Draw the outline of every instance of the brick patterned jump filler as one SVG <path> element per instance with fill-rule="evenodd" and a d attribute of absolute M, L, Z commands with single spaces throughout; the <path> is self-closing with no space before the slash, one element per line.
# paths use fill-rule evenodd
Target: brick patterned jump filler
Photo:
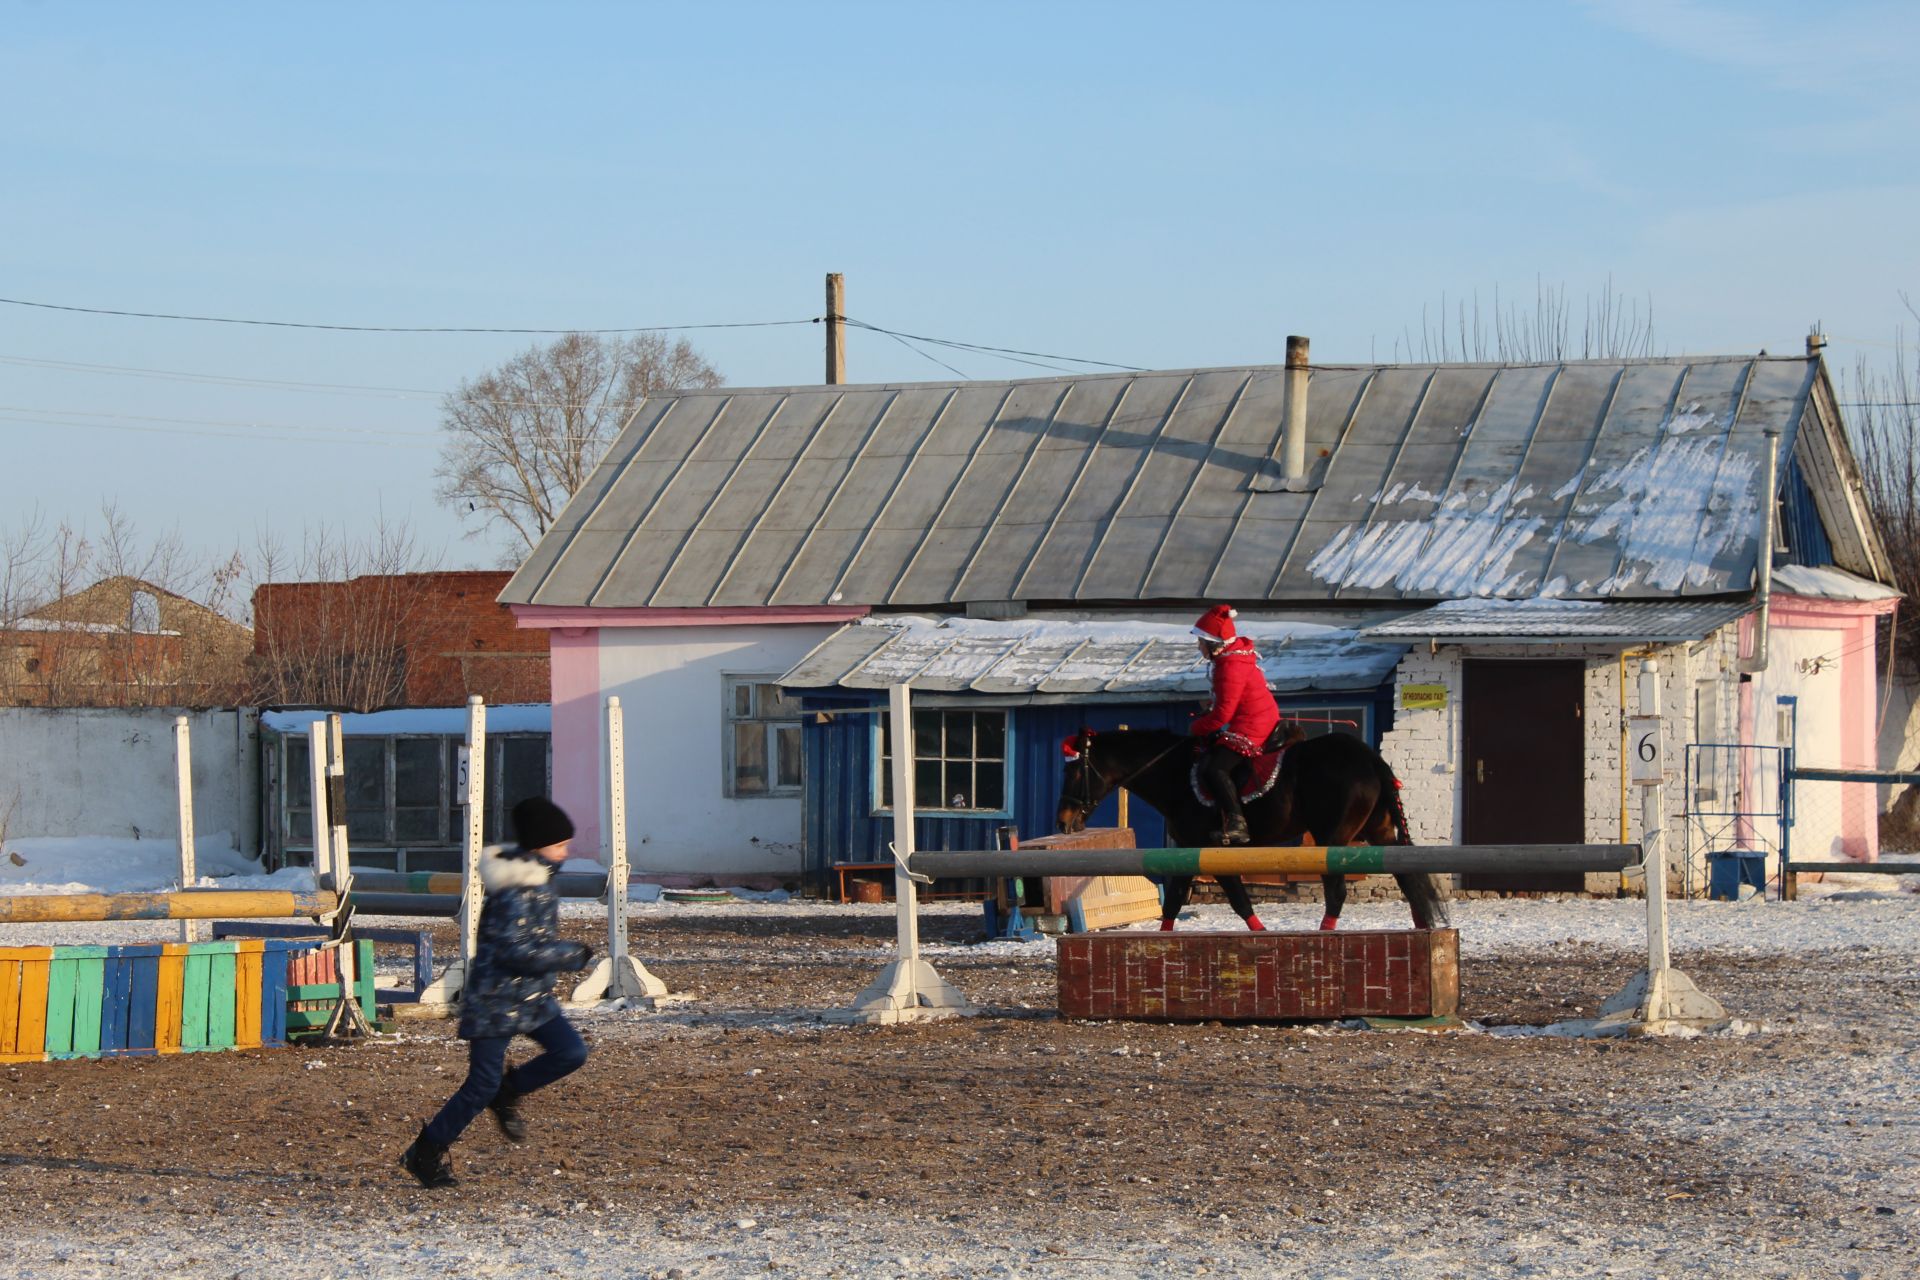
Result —
<path fill-rule="evenodd" d="M 1416 1018 L 1453 1015 L 1458 1011 L 1458 931 L 1394 930 L 1388 931 L 1163 933 L 1126 932 L 1068 935 L 1058 938 L 1058 1000 L 1061 1017 L 1089 1019 L 1254 1021 L 1367 1017 Z"/>

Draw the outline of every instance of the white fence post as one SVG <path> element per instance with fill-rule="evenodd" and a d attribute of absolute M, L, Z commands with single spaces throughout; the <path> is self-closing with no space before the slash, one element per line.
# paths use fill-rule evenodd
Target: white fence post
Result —
<path fill-rule="evenodd" d="M 1649 657 L 1642 662 L 1639 686 L 1639 713 L 1629 734 L 1629 758 L 1620 762 L 1621 769 L 1632 769 L 1634 783 L 1642 787 L 1642 845 L 1644 853 L 1644 882 L 1647 905 L 1647 965 L 1621 991 L 1602 1005 L 1600 1022 L 1655 1033 L 1677 1026 L 1701 1028 L 1727 1023 L 1724 1008 L 1697 988 L 1687 975 L 1671 966 L 1667 914 L 1667 880 L 1664 734 L 1658 661 Z"/>
<path fill-rule="evenodd" d="M 312 722 L 308 727 L 310 800 L 313 847 L 313 866 L 317 887 L 327 887 L 333 874 L 330 778 L 330 741 L 328 720 L 323 717 Z"/>
<path fill-rule="evenodd" d="M 897 955 L 849 1007 L 836 1015 L 848 1021 L 889 1023 L 924 1018 L 968 1015 L 977 1012 L 957 989 L 948 984 L 920 955 L 917 920 L 917 882 L 909 863 L 914 850 L 915 795 L 914 790 L 914 741 L 910 688 L 905 684 L 891 686 L 888 723 L 892 750 L 891 764 L 897 935 Z"/>
<path fill-rule="evenodd" d="M 465 831 L 463 845 L 463 896 L 461 906 L 462 966 L 470 965 L 477 952 L 477 937 L 484 892 L 479 876 L 479 868 L 484 842 L 484 808 L 486 792 L 486 708 L 482 696 L 473 695 L 468 698 L 468 721 L 466 751 L 467 774 L 464 798 Z"/>
<path fill-rule="evenodd" d="M 191 772 L 190 722 L 186 716 L 176 716 L 173 727 L 176 785 L 179 876 L 181 889 L 192 888 L 197 877 Z M 206 926 L 198 920 L 181 920 L 181 940 L 189 944 L 206 938 Z"/>
<path fill-rule="evenodd" d="M 461 952 L 420 995 L 419 1004 L 447 1004 L 457 999 L 463 988 L 465 975 L 476 953 L 479 921 L 484 894 L 478 873 L 483 846 L 486 745 L 486 709 L 482 697 L 474 695 L 468 698 L 466 744 L 459 750 L 464 818 L 462 897 L 457 915 L 461 939 Z"/>
<path fill-rule="evenodd" d="M 569 1002 L 583 1005 L 605 1000 L 625 1000 L 650 1008 L 691 999 L 688 995 L 670 993 L 665 984 L 629 953 L 627 911 L 629 868 L 627 851 L 623 713 L 618 696 L 606 700 L 607 818 L 608 843 L 606 851 L 607 885 L 604 900 L 608 909 L 606 953 L 574 988 Z"/>

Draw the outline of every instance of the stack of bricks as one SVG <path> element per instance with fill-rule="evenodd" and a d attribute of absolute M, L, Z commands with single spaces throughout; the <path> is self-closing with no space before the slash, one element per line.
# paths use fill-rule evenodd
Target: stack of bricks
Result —
<path fill-rule="evenodd" d="M 1458 1012 L 1458 934 L 1453 929 L 1338 932 L 1118 933 L 1069 935 L 1058 939 L 1059 1009 L 1062 1017 L 1095 1019 L 1261 1021 L 1382 1017 L 1415 1018 L 1450 1016 Z"/>

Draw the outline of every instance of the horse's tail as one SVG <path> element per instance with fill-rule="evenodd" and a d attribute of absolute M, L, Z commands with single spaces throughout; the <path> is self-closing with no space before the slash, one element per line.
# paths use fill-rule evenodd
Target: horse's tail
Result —
<path fill-rule="evenodd" d="M 1391 813 L 1399 843 L 1403 845 L 1409 845 L 1413 843 L 1401 793 L 1402 789 L 1401 784 L 1391 767 L 1382 759 L 1381 766 L 1384 779 L 1390 788 L 1391 798 Z"/>

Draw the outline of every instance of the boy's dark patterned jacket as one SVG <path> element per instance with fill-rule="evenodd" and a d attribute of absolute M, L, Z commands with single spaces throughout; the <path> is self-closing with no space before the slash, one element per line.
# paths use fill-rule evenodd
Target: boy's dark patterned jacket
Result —
<path fill-rule="evenodd" d="M 477 952 L 462 991 L 458 1036 L 468 1040 L 529 1033 L 561 1013 L 551 993 L 558 973 L 583 968 L 591 952 L 582 944 L 558 938 L 558 895 L 550 883 L 552 867 L 531 854 L 488 850 L 482 856 L 479 874 L 486 893 L 478 929 Z"/>

